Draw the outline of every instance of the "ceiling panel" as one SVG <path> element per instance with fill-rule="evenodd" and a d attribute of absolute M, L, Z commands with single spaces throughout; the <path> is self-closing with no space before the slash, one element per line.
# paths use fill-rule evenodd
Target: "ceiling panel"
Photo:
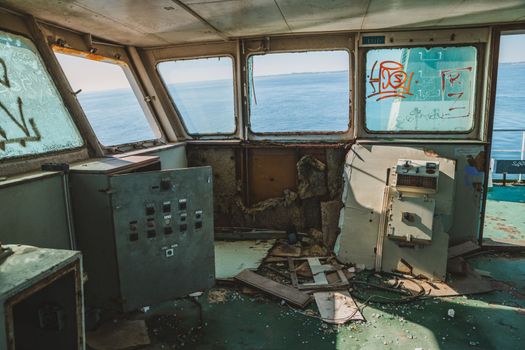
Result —
<path fill-rule="evenodd" d="M 98 13 L 106 14 L 119 23 L 132 26 L 142 32 L 152 34 L 170 43 L 181 42 L 196 40 L 202 41 L 207 40 L 220 40 L 220 38 L 216 33 L 185 10 L 170 0 L 151 0 L 147 1 L 127 0 L 112 1 L 90 0 L 75 0 L 76 3 Z"/>
<path fill-rule="evenodd" d="M 128 0 L 110 1 L 88 0 L 62 1 L 58 0 L 1 0 L 0 3 L 50 22 L 83 32 L 88 32 L 98 37 L 126 44 L 133 44 L 139 46 L 151 46 L 171 44 L 181 42 L 192 41 L 220 40 L 220 37 L 186 11 L 169 0 L 142 1 Z"/>
<path fill-rule="evenodd" d="M 246 36 L 263 34 L 286 33 L 290 31 L 281 13 L 279 8 L 274 0 L 239 0 L 213 1 L 181 0 L 187 5 L 214 26 L 227 34 L 234 36 Z"/>
<path fill-rule="evenodd" d="M 276 0 L 290 28 L 295 32 L 332 31 L 354 29 L 360 28 L 370 0 L 328 0 L 324 1 L 310 0 Z"/>
<path fill-rule="evenodd" d="M 525 15 L 525 0 L 507 0 L 503 1 L 485 0 L 478 0 L 474 3 L 470 2 L 466 2 L 457 7 L 454 12 L 451 12 L 440 21 L 440 25 L 476 24 L 480 23 L 501 22 L 507 22 L 519 20 Z"/>
<path fill-rule="evenodd" d="M 225 34 L 234 37 L 306 32 L 350 30 L 364 30 L 491 23 L 516 21 L 525 19 L 525 0 L 332 0 L 180 0 L 187 6 Z M 179 43 L 221 40 L 221 36 L 173 0 L 0 0 L 0 4 L 25 13 L 29 13 L 40 19 L 115 42 L 139 46 L 159 46 Z"/>
<path fill-rule="evenodd" d="M 428 25 L 437 24 L 443 18 L 447 16 L 455 10 L 465 0 L 435 0 L 431 1 L 427 0 L 371 0 L 370 4 L 361 29 L 367 30 L 394 27 L 416 27 L 421 23 L 427 23 Z"/>

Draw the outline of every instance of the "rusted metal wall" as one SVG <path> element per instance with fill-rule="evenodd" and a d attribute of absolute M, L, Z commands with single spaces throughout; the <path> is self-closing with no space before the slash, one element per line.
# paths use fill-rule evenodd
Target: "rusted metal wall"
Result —
<path fill-rule="evenodd" d="M 292 227 L 304 232 L 312 228 L 321 229 L 321 202 L 340 201 L 342 188 L 342 172 L 345 150 L 342 145 L 328 147 L 320 145 L 297 146 L 271 145 L 226 145 L 193 144 L 189 143 L 187 147 L 188 166 L 212 165 L 214 175 L 214 196 L 215 226 L 220 227 L 249 227 L 285 230 Z"/>

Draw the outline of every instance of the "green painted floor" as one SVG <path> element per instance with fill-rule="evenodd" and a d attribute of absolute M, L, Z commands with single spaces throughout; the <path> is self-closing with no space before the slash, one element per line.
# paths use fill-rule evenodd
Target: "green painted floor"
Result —
<path fill-rule="evenodd" d="M 428 299 L 401 305 L 367 305 L 362 311 L 368 322 L 362 323 L 351 323 L 341 326 L 328 325 L 316 318 L 304 315 L 304 311 L 295 310 L 277 300 L 264 297 L 249 297 L 231 289 L 227 289 L 225 302 L 210 302 L 206 293 L 197 299 L 202 306 L 203 324 L 199 328 L 199 309 L 196 304 L 186 301 L 171 302 L 156 310 L 141 316 L 147 319 L 152 344 L 139 349 L 288 349 L 425 349 L 525 349 L 525 254 L 505 254 L 489 255 L 485 253 L 469 260 L 473 267 L 490 272 L 497 280 L 493 281 L 494 286 L 503 290 L 479 296 Z M 456 315 L 452 318 L 447 315 L 448 309 L 454 309 Z M 310 307 L 312 315 L 318 313 L 314 302 Z"/>
<path fill-rule="evenodd" d="M 485 239 L 500 240 L 525 240 L 525 186 L 494 186 L 488 194 L 485 219 L 485 224 L 483 236 Z"/>

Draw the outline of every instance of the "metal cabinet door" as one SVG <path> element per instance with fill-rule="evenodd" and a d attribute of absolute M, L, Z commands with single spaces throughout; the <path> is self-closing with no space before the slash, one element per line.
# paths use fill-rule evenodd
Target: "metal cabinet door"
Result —
<path fill-rule="evenodd" d="M 113 218 L 120 284 L 123 310 L 129 310 L 178 297 L 185 296 L 194 291 L 203 290 L 212 286 L 215 278 L 213 238 L 214 240 L 212 177 L 211 167 L 199 167 L 153 172 L 134 173 L 111 176 L 110 182 L 113 212 Z"/>

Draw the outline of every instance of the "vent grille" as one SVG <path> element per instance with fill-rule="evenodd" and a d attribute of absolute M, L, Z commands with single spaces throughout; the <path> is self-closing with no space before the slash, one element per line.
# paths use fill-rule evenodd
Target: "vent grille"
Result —
<path fill-rule="evenodd" d="M 406 186 L 422 188 L 437 190 L 437 177 L 432 177 L 414 176 L 408 175 L 398 174 L 397 179 L 397 186 Z"/>

